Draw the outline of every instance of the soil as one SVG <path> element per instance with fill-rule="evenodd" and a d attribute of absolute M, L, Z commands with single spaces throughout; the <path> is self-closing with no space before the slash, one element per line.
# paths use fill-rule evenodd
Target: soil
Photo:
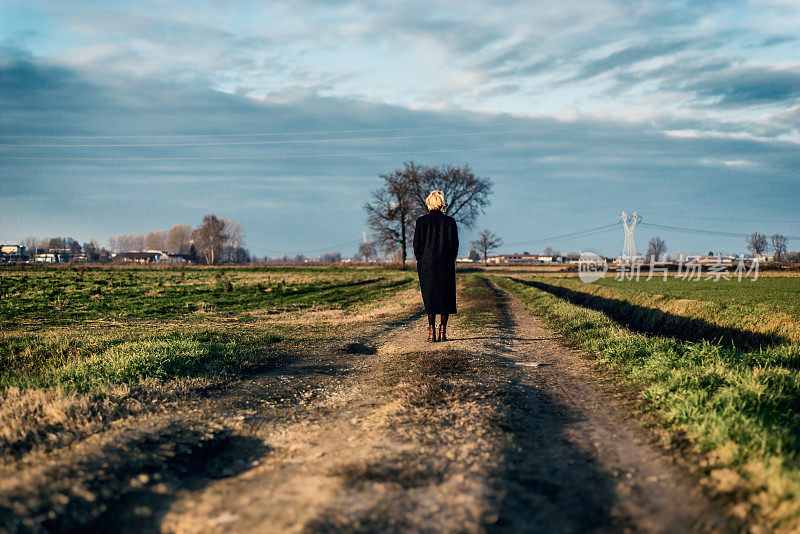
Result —
<path fill-rule="evenodd" d="M 570 348 L 514 298 L 487 282 L 491 291 L 484 304 L 494 308 L 495 320 L 476 326 L 450 325 L 448 342 L 426 343 L 426 322 L 418 296 L 389 315 L 374 315 L 368 323 L 352 322 L 345 337 L 284 351 L 270 364 L 251 369 L 229 381 L 176 398 L 153 411 L 113 422 L 104 430 L 61 449 L 36 451 L 0 464 L 0 531 L 227 532 L 356 532 L 397 531 L 442 532 L 738 532 L 744 528 L 726 515 L 722 504 L 707 496 L 691 471 L 655 443 L 655 435 L 643 427 L 623 388 L 595 367 L 592 360 Z"/>

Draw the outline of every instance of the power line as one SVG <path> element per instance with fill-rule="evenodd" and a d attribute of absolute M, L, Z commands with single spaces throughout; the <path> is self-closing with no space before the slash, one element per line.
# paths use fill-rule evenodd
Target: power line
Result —
<path fill-rule="evenodd" d="M 249 160 L 286 159 L 301 159 L 355 157 L 441 153 L 448 153 L 482 151 L 502 151 L 532 149 L 548 149 L 615 144 L 630 144 L 672 140 L 672 138 L 659 137 L 628 140 L 607 140 L 591 142 L 558 144 L 552 145 L 522 145 L 507 147 L 475 147 L 469 148 L 378 152 L 349 153 L 339 154 L 334 153 L 324 154 L 272 155 L 212 156 L 128 156 L 106 157 L 80 156 L 1 156 L 0 160 L 56 160 L 67 161 L 72 160 L 83 161 L 87 160 L 102 161 L 147 161 L 170 160 Z"/>
<path fill-rule="evenodd" d="M 697 216 L 693 215 L 681 215 L 678 217 L 684 218 L 704 220 L 711 220 L 727 222 L 744 222 L 751 223 L 755 222 L 783 224 L 800 224 L 800 221 L 796 220 L 777 220 L 755 219 L 724 218 L 720 217 Z M 658 212 L 656 212 L 657 216 Z"/>
<path fill-rule="evenodd" d="M 354 245 L 361 242 L 361 238 L 355 241 L 351 241 L 332 246 L 322 247 L 317 249 L 307 250 L 299 252 L 303 254 L 307 254 L 328 251 L 326 252 L 331 252 L 338 248 L 341 248 Z"/>
<path fill-rule="evenodd" d="M 545 241 L 575 237 L 583 237 L 605 232 L 611 229 L 619 226 L 619 222 L 585 230 L 560 235 L 535 239 L 533 240 L 506 244 L 503 246 L 512 246 L 537 242 L 541 241 Z M 308 250 L 304 250 L 298 253 L 305 254 L 309 254 L 326 251 L 329 252 L 334 251 L 338 248 L 341 248 L 361 243 L 361 239 L 354 241 L 350 241 L 345 243 Z"/>
<path fill-rule="evenodd" d="M 59 136 L 37 135 L 4 135 L 0 134 L 0 138 L 56 139 L 119 139 L 174 138 L 215 137 L 238 137 L 261 136 L 309 135 L 356 133 L 404 131 L 438 129 L 495 126 L 519 123 L 522 119 L 512 121 L 477 123 L 465 123 L 452 125 L 408 127 L 400 128 L 368 129 L 325 131 L 268 132 L 238 133 L 220 133 L 186 134 L 140 135 L 94 136 L 85 136 L 75 135 Z"/>
<path fill-rule="evenodd" d="M 129 144 L 18 144 L 0 145 L 1 148 L 134 148 L 205 146 L 227 146 L 250 145 L 291 144 L 323 143 L 327 142 L 332 143 L 356 141 L 398 140 L 445 137 L 519 134 L 569 130 L 575 127 L 564 127 L 562 128 L 519 130 L 514 130 L 487 132 L 450 133 L 413 136 L 372 137 L 329 139 L 261 141 L 194 143 L 151 143 Z"/>
<path fill-rule="evenodd" d="M 505 244 L 503 246 L 512 246 L 548 241 L 578 237 L 586 237 L 590 235 L 598 234 L 606 232 L 613 228 L 617 228 L 620 224 L 616 222 L 611 224 L 585 230 L 547 237 L 539 238 L 531 240 Z"/>
<path fill-rule="evenodd" d="M 700 235 L 706 235 L 726 237 L 746 238 L 750 234 L 742 233 L 710 230 L 689 228 L 642 222 L 641 225 L 653 228 L 675 231 Z M 800 239 L 800 236 L 785 236 L 789 239 Z"/>

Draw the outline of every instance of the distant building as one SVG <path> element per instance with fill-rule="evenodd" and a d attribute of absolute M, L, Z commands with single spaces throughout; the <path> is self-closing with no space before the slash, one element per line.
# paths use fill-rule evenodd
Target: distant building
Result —
<path fill-rule="evenodd" d="M 40 263 L 57 263 L 58 259 L 55 254 L 47 253 L 43 253 L 41 254 L 36 254 L 34 260 L 35 262 Z"/>
<path fill-rule="evenodd" d="M 17 244 L 7 244 L 5 245 L 0 245 L 0 261 L 21 261 L 25 256 L 25 247 Z"/>
<path fill-rule="evenodd" d="M 496 264 L 516 264 L 537 263 L 541 263 L 540 255 L 534 254 L 526 254 L 524 253 L 520 254 L 515 253 L 511 254 L 503 254 L 487 257 L 487 263 Z"/>
<path fill-rule="evenodd" d="M 0 253 L 10 255 L 22 255 L 25 251 L 25 247 L 20 245 L 14 244 L 9 244 L 7 245 L 0 245 Z"/>
<path fill-rule="evenodd" d="M 169 260 L 169 255 L 160 251 L 139 251 L 137 252 L 128 252 L 118 253 L 114 258 L 114 262 L 127 263 L 161 263 L 165 259 Z"/>
<path fill-rule="evenodd" d="M 79 255 L 73 254 L 71 250 L 66 248 L 62 249 L 49 249 L 47 252 L 35 255 L 34 260 L 35 262 L 48 263 L 68 263 L 73 260 L 75 256 L 83 256 L 85 259 L 85 255 Z"/>
<path fill-rule="evenodd" d="M 696 261 L 701 264 L 731 264 L 735 260 L 735 256 L 728 254 L 724 255 L 720 254 L 720 255 L 711 256 L 707 255 L 701 257 Z"/>
<path fill-rule="evenodd" d="M 161 263 L 188 263 L 191 261 L 189 255 L 185 254 L 167 254 L 165 259 L 162 255 Z"/>
<path fill-rule="evenodd" d="M 555 255 L 534 254 L 526 253 L 514 253 L 512 254 L 502 254 L 488 257 L 487 262 L 493 264 L 540 264 L 576 262 L 579 260 L 579 255 L 575 254 Z"/>
<path fill-rule="evenodd" d="M 559 257 L 559 261 L 565 263 L 579 263 L 580 261 L 580 254 L 575 254 L 572 253 L 568 254 L 564 254 L 560 256 Z"/>
<path fill-rule="evenodd" d="M 620 256 L 615 258 L 613 262 L 615 264 L 622 264 L 641 263 L 645 263 L 645 258 L 639 254 L 635 256 L 631 257 Z"/>

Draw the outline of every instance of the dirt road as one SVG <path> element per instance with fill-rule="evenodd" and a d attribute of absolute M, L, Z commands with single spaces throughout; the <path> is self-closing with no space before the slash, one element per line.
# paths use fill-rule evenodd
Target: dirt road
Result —
<path fill-rule="evenodd" d="M 612 378 L 600 375 L 586 358 L 562 345 L 524 306 L 487 281 L 484 292 L 461 292 L 462 307 L 481 310 L 484 320 L 473 326 L 452 325 L 449 343 L 425 343 L 425 324 L 418 301 L 411 302 L 403 313 L 351 329 L 349 337 L 281 355 L 272 366 L 257 369 L 217 389 L 200 392 L 149 415 L 128 419 L 63 451 L 31 455 L 0 470 L 0 528 L 7 531 L 68 530 L 199 532 L 457 531 L 562 532 L 723 532 L 740 530 L 702 492 L 696 480 L 654 444 L 619 394 Z"/>

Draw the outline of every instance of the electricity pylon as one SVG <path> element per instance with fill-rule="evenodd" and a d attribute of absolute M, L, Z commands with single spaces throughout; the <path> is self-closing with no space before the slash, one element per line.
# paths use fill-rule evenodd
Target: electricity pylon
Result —
<path fill-rule="evenodd" d="M 636 226 L 642 219 L 635 210 L 631 215 L 623 211 L 621 215 L 618 219 L 622 222 L 624 230 L 625 236 L 621 258 L 633 261 L 632 260 L 637 256 L 634 238 L 634 230 Z"/>

